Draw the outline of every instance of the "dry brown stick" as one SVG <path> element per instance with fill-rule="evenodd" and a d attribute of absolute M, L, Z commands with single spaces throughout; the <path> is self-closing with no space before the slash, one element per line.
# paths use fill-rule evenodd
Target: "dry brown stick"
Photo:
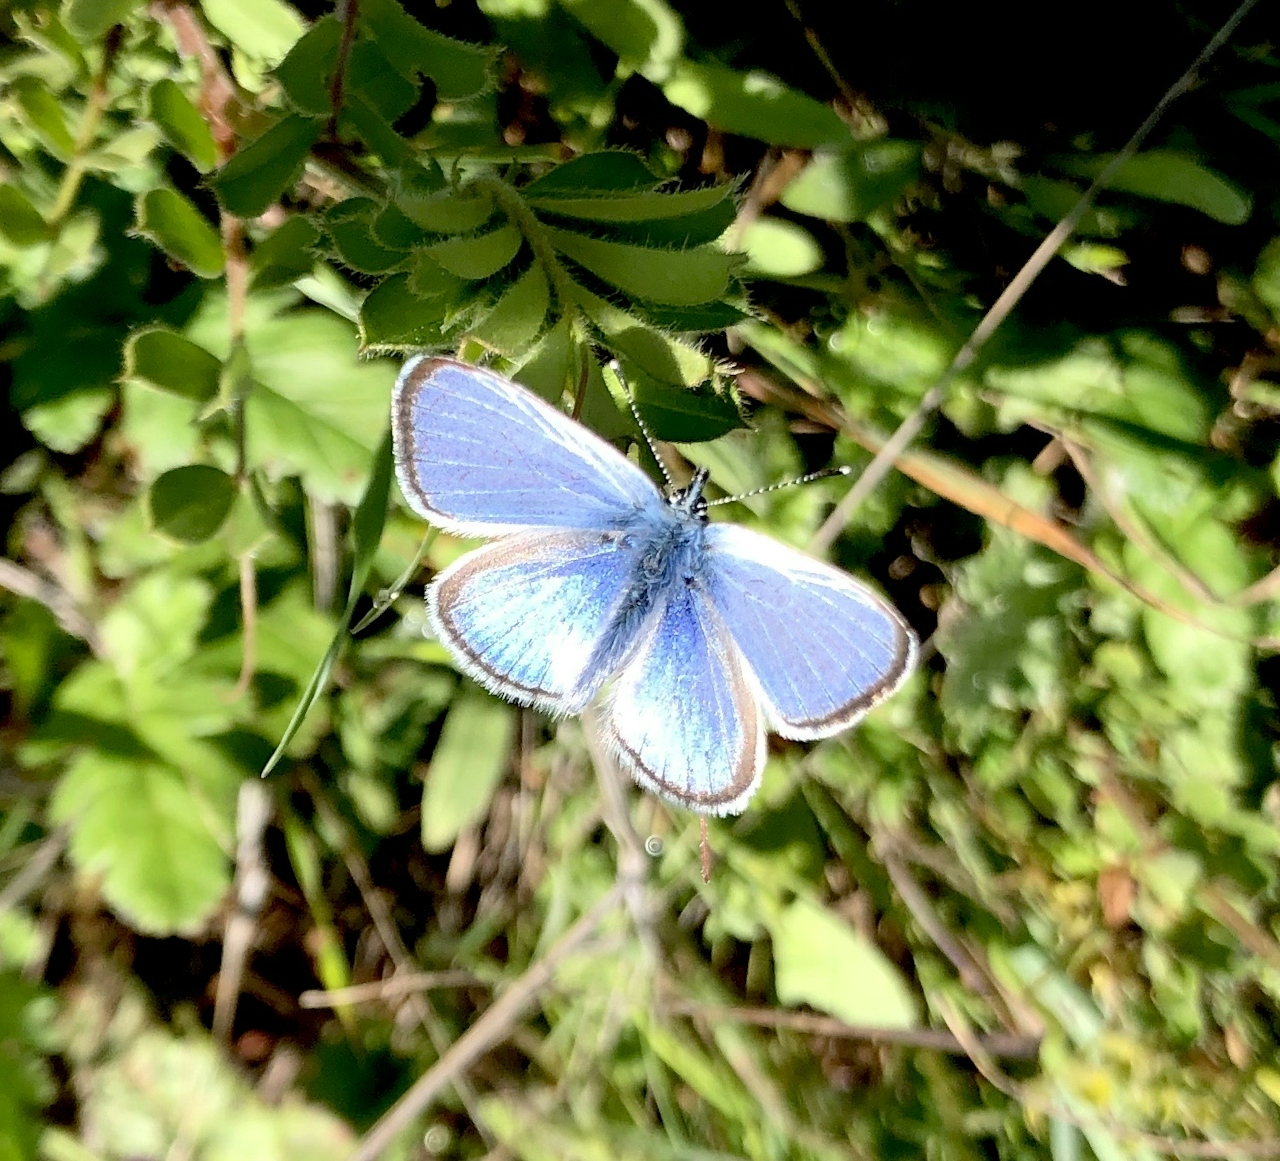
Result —
<path fill-rule="evenodd" d="M 214 1038 L 224 1043 L 230 1039 L 246 964 L 260 913 L 270 885 L 270 876 L 267 870 L 263 839 L 272 811 L 272 799 L 264 783 L 250 778 L 241 784 L 237 801 L 236 831 L 237 835 L 234 906 L 226 921 L 221 962 L 216 989 L 212 1028 Z"/>
<path fill-rule="evenodd" d="M 0 558 L 0 587 L 17 595 L 37 602 L 49 610 L 64 631 L 85 641 L 96 656 L 101 656 L 101 645 L 96 628 L 76 604 L 70 594 L 53 582 L 7 558 Z"/>
<path fill-rule="evenodd" d="M 0 915 L 4 914 L 18 903 L 42 881 L 58 860 L 66 844 L 69 833 L 64 829 L 58 829 L 41 841 L 22 867 L 0 893 Z"/>
<path fill-rule="evenodd" d="M 551 982 L 557 967 L 591 938 L 602 923 L 622 902 L 626 887 L 620 880 L 586 912 L 535 962 L 463 1033 L 370 1130 L 360 1142 L 350 1161 L 375 1161 L 417 1117 L 426 1110 L 445 1087 L 458 1081 L 478 1059 L 509 1036 L 519 1019 Z"/>
<path fill-rule="evenodd" d="M 239 582 L 243 624 L 241 670 L 236 683 L 228 697 L 229 702 L 235 702 L 249 692 L 256 665 L 257 613 L 257 595 L 256 572 L 252 552 L 244 552 L 239 559 Z"/>
<path fill-rule="evenodd" d="M 928 1028 L 885 1028 L 847 1024 L 833 1017 L 814 1013 L 678 1001 L 663 1006 L 663 1012 L 709 1020 L 740 1023 L 842 1039 L 918 1048 L 958 1055 L 968 1054 L 965 1045 L 950 1032 Z M 1035 1036 L 1007 1033 L 975 1034 L 974 1038 L 983 1050 L 992 1056 L 1010 1059 L 1036 1059 L 1041 1041 Z"/>
<path fill-rule="evenodd" d="M 487 982 L 467 971 L 455 970 L 432 972 L 413 972 L 380 980 L 328 990 L 315 989 L 302 992 L 298 998 L 298 1005 L 304 1009 L 330 1008 L 348 1004 L 391 999 L 412 992 L 436 989 L 488 986 Z"/>
<path fill-rule="evenodd" d="M 956 969 L 963 984 L 983 997 L 1000 1015 L 1007 1015 L 1008 1006 L 993 985 L 989 975 L 969 951 L 951 932 L 942 921 L 922 888 L 911 873 L 904 860 L 895 854 L 881 851 L 879 856 L 897 893 L 912 915 L 931 940 Z"/>
<path fill-rule="evenodd" d="M 970 366 L 985 345 L 1075 229 L 1096 198 L 1135 153 L 1172 103 L 1192 86 L 1200 70 L 1233 33 L 1258 0 L 1244 0 L 1186 70 L 1162 96 L 1149 115 L 1078 200 L 1069 213 L 1047 235 L 977 325 L 941 377 L 904 420 L 811 539 L 808 550 L 821 553 L 829 549 L 855 511 L 921 431 L 929 416 L 940 406 L 951 383 Z"/>

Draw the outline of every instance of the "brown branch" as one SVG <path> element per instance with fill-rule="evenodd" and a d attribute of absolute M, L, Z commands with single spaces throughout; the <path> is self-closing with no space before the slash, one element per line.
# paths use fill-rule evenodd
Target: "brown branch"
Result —
<path fill-rule="evenodd" d="M 436 989 L 490 986 L 470 972 L 456 970 L 398 974 L 386 979 L 329 990 L 314 989 L 302 992 L 297 1000 L 302 1009 L 322 1009 L 357 1003 L 392 999 L 412 992 Z"/>
<path fill-rule="evenodd" d="M 693 1017 L 711 1022 L 727 1021 L 827 1037 L 923 1049 L 964 1056 L 969 1051 L 954 1034 L 939 1029 L 921 1028 L 885 1028 L 847 1024 L 835 1018 L 814 1013 L 678 1001 L 662 1006 L 665 1013 Z M 991 1055 L 1009 1059 L 1034 1059 L 1038 1056 L 1040 1040 L 1034 1036 L 1005 1033 L 979 1034 L 973 1037 L 983 1050 Z"/>
<path fill-rule="evenodd" d="M 343 104 L 346 75 L 350 57 L 356 35 L 359 10 L 358 0 L 338 0 L 335 13 L 343 22 L 343 29 L 335 64 L 335 71 L 330 83 L 330 100 L 332 110 L 329 125 L 329 132 L 332 137 L 337 138 L 337 120 Z"/>

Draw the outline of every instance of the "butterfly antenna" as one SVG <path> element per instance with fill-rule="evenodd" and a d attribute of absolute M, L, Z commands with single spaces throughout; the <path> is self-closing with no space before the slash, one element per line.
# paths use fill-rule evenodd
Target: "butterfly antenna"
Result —
<path fill-rule="evenodd" d="M 737 502 L 747 498 L 811 482 L 828 477 L 850 475 L 854 470 L 847 466 L 823 469 L 795 479 L 758 488 L 739 494 L 708 501 L 707 507 Z"/>
<path fill-rule="evenodd" d="M 617 359 L 610 359 L 608 365 L 618 379 L 626 396 L 630 410 L 644 438 L 649 449 L 663 476 L 668 489 L 673 488 L 675 484 L 657 448 L 656 443 L 647 425 L 639 413 L 633 393 Z"/>

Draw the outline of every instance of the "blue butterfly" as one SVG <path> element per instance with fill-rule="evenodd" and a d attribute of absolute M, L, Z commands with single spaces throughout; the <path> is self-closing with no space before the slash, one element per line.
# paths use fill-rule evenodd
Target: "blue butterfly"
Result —
<path fill-rule="evenodd" d="M 916 637 L 892 605 L 844 573 L 746 528 L 707 520 L 706 471 L 698 471 L 689 487 L 664 495 L 643 471 L 606 442 L 524 388 L 492 372 L 450 359 L 419 356 L 405 363 L 394 390 L 392 418 L 397 474 L 403 493 L 417 514 L 454 535 L 492 540 L 442 571 L 427 589 L 430 623 L 464 672 L 497 695 L 559 715 L 579 713 L 611 685 L 602 714 L 604 740 L 640 785 L 692 810 L 723 815 L 742 812 L 758 784 L 765 759 L 765 727 L 791 739 L 816 739 L 844 730 L 899 686 L 915 662 Z"/>

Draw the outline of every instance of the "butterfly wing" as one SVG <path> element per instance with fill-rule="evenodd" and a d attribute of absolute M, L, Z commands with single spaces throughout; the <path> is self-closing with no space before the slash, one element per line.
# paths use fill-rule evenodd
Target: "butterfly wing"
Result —
<path fill-rule="evenodd" d="M 785 737 L 800 739 L 822 738 L 847 728 L 899 686 L 914 664 L 917 648 L 915 636 L 895 608 L 864 585 L 843 572 L 742 527 L 716 523 L 707 528 L 706 582 L 709 595 L 754 677 L 772 727 Z"/>
<path fill-rule="evenodd" d="M 630 644 L 629 624 L 618 615 L 644 544 L 628 534 L 549 530 L 507 536 L 471 552 L 442 572 L 427 589 L 429 614 L 437 634 L 472 677 L 496 694 L 555 713 L 578 713 L 587 705 Z"/>
<path fill-rule="evenodd" d="M 489 371 L 454 360 L 421 356 L 407 361 L 394 389 L 392 410 L 393 438 L 398 480 L 412 508 L 429 521 L 460 536 L 489 537 L 536 527 L 604 529 L 640 510 L 653 510 L 664 503 L 661 494 L 645 474 L 610 445 L 522 387 Z"/>
<path fill-rule="evenodd" d="M 757 785 L 766 755 L 762 716 L 739 655 L 716 610 L 699 589 L 679 583 L 673 587 L 664 608 L 650 617 L 637 647 L 620 672 L 604 716 L 604 740 L 642 786 L 682 806 L 705 813 L 727 814 L 741 812 Z"/>

